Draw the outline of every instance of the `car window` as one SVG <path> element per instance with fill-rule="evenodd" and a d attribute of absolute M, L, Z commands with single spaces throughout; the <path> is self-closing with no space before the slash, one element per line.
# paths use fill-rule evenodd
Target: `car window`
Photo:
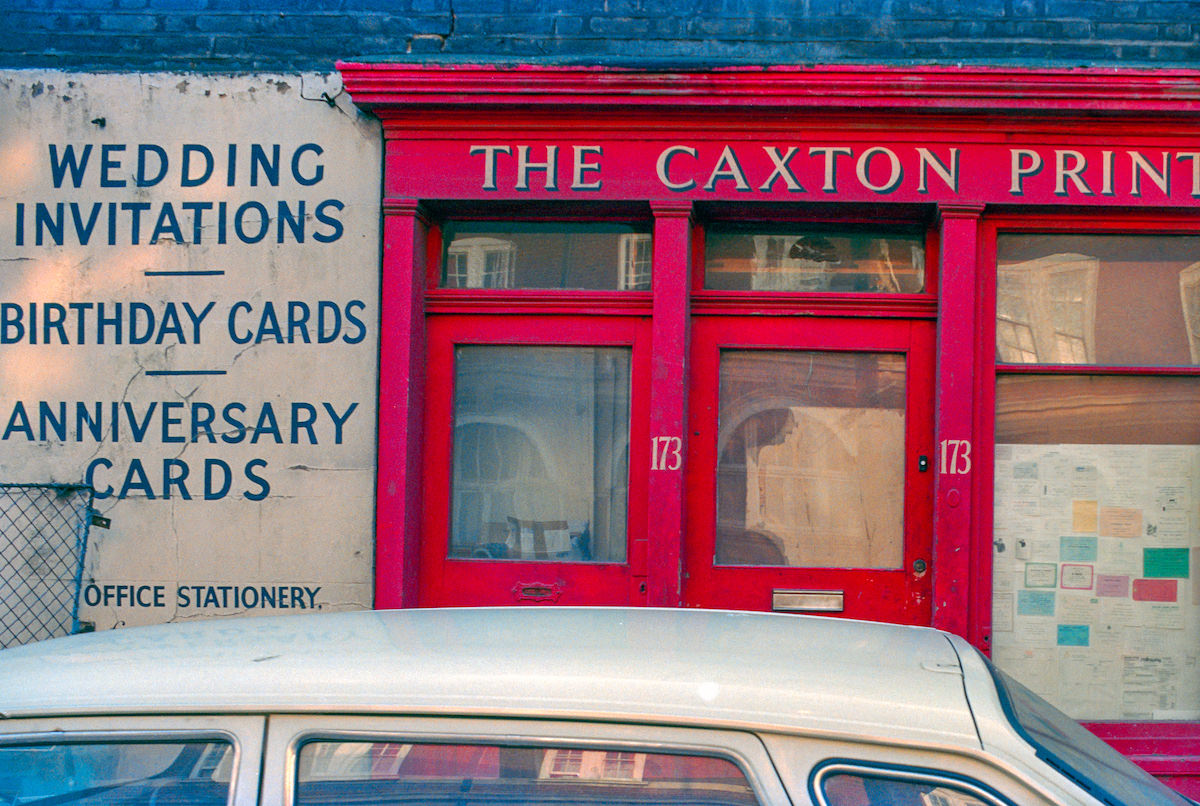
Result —
<path fill-rule="evenodd" d="M 658 804 L 668 802 L 700 806 L 751 806 L 758 802 L 747 778 L 738 765 L 724 758 L 586 747 L 536 747 L 475 744 L 409 744 L 381 741 L 344 741 L 316 740 L 302 744 L 298 755 L 295 803 L 299 806 L 330 806 L 348 803 L 363 804 L 404 802 L 408 806 L 429 806 L 453 802 L 457 806 L 494 806 L 517 803 L 527 806 L 548 806 L 562 804 Z"/>
<path fill-rule="evenodd" d="M 0 803 L 31 804 L 44 803 L 99 804 L 187 804 L 191 806 L 223 806 L 229 799 L 234 753 L 231 741 L 215 740 L 163 741 L 43 742 L 0 745 Z"/>
<path fill-rule="evenodd" d="M 1105 803 L 1117 806 L 1184 806 L 1190 802 L 1151 776 L 1075 721 L 1015 680 L 989 663 L 995 678 L 1005 712 L 1016 729 L 1035 749 L 1038 755 Z"/>
<path fill-rule="evenodd" d="M 1011 806 L 1010 802 L 978 783 L 932 770 L 914 770 L 839 764 L 835 763 L 822 768 L 814 775 L 813 786 L 817 802 L 821 806 Z"/>
<path fill-rule="evenodd" d="M 826 806 L 993 806 L 995 802 L 982 800 L 975 796 L 952 787 L 937 784 L 909 782 L 872 777 L 847 775 L 835 775 L 826 780 L 823 791 Z"/>

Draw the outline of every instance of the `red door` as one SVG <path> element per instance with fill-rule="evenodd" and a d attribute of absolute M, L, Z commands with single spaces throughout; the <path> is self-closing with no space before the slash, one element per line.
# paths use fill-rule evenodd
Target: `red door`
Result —
<path fill-rule="evenodd" d="M 931 623 L 932 365 L 934 330 L 932 322 L 898 319 L 843 319 L 791 316 L 709 316 L 695 319 L 692 338 L 688 473 L 688 526 L 684 548 L 684 599 L 688 606 L 809 612 L 905 623 Z"/>
<path fill-rule="evenodd" d="M 424 458 L 425 506 L 420 554 L 420 606 L 551 603 L 565 604 L 632 603 L 644 589 L 645 553 L 633 549 L 631 536 L 644 534 L 645 495 L 649 322 L 642 317 L 430 315 Z"/>

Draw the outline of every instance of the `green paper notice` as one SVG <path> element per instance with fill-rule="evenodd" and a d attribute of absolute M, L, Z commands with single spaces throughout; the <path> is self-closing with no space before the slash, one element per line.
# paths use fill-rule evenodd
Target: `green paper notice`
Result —
<path fill-rule="evenodd" d="M 1144 548 L 1143 552 L 1144 568 L 1144 577 L 1149 578 L 1188 578 L 1190 573 L 1190 548 Z"/>

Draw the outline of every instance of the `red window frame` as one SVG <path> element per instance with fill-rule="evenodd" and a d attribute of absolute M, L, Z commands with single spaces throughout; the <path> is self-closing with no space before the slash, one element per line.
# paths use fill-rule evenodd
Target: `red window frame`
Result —
<path fill-rule="evenodd" d="M 636 535 L 645 533 L 647 394 L 650 366 L 648 321 L 634 317 L 538 315 L 516 317 L 467 314 L 430 315 L 429 320 L 429 373 L 427 377 L 425 424 L 425 501 L 420 557 L 420 606 L 519 604 L 547 602 L 562 604 L 622 603 L 637 599 L 635 590 L 644 574 L 645 557 L 631 548 Z M 565 562 L 471 559 L 459 559 L 448 557 L 453 457 L 455 348 L 461 345 L 628 347 L 631 351 L 631 383 L 628 468 L 627 548 L 624 562 Z"/>
<path fill-rule="evenodd" d="M 416 606 L 517 604 L 526 603 L 588 604 L 597 601 L 640 603 L 644 599 L 646 554 L 634 536 L 645 534 L 646 395 L 649 384 L 651 291 L 517 288 L 513 289 L 442 288 L 442 220 L 508 223 L 642 223 L 650 217 L 645 204 L 594 204 L 551 208 L 542 204 L 451 204 L 433 205 L 425 251 L 423 289 L 426 330 L 426 387 L 424 395 L 424 498 L 421 513 L 418 578 L 414 593 Z M 455 344 L 628 347 L 632 350 L 626 559 L 619 563 L 584 563 L 469 560 L 448 558 L 453 416 L 453 352 Z"/>
<path fill-rule="evenodd" d="M 690 606 L 771 610 L 774 589 L 836 590 L 844 595 L 844 610 L 825 614 L 924 625 L 931 623 L 931 573 L 932 467 L 927 463 L 932 459 L 934 323 L 923 319 L 871 318 L 720 316 L 693 323 L 700 332 L 692 345 L 692 437 L 697 441 L 691 451 L 687 486 L 690 513 L 704 521 L 692 524 L 687 536 L 689 582 L 685 587 L 685 602 Z M 715 482 L 717 470 L 717 422 L 720 355 L 725 349 L 839 352 L 897 353 L 905 356 L 905 418 L 904 423 L 902 556 L 897 568 L 791 567 L 714 564 Z M 927 458 L 922 471 L 918 456 Z"/>
<path fill-rule="evenodd" d="M 936 316 L 940 269 L 940 231 L 932 220 L 931 207 L 918 205 L 867 206 L 851 204 L 802 204 L 790 205 L 715 203 L 697 206 L 698 224 L 694 227 L 690 292 L 691 323 L 709 319 L 717 328 L 736 323 L 750 323 L 751 331 L 776 330 L 799 317 L 807 324 L 825 322 L 827 333 L 767 339 L 783 349 L 812 350 L 871 350 L 872 331 L 891 333 L 882 339 L 896 344 L 895 329 L 906 319 L 915 328 L 929 327 L 929 344 L 921 367 L 908 366 L 909 383 L 925 388 L 931 399 L 917 411 L 906 409 L 906 457 L 918 443 L 932 437 L 932 323 Z M 925 237 L 925 290 L 912 294 L 722 290 L 704 288 L 706 227 L 716 224 L 808 227 L 920 233 Z M 723 586 L 707 583 L 690 586 L 698 601 L 684 598 L 689 606 L 771 609 L 771 589 L 796 587 L 789 582 L 801 577 L 829 582 L 829 587 L 842 589 L 848 576 L 859 575 L 866 587 L 879 572 L 812 569 L 757 567 L 712 567 L 711 523 L 689 523 L 686 538 L 685 573 L 701 572 L 707 581 L 728 577 L 754 580 L 759 589 L 753 592 L 726 587 L 726 594 L 718 601 L 711 596 Z M 711 501 L 700 498 L 711 493 L 716 467 L 711 445 L 688 450 L 691 459 L 703 458 L 709 464 L 687 468 L 688 518 L 702 514 L 707 519 L 715 510 Z M 931 490 L 905 484 L 905 534 L 923 518 L 926 530 L 931 519 Z M 698 379 L 693 372 L 699 365 L 692 345 L 689 350 L 688 400 L 716 398 L 716 370 Z M 898 622 L 930 624 L 931 602 L 894 602 Z M 702 430 L 693 422 L 686 435 L 695 439 Z M 909 338 L 903 336 L 908 356 L 921 354 L 921 348 L 908 349 Z M 905 565 L 915 558 L 906 539 Z M 860 602 L 848 605 L 848 615 L 859 611 Z M 762 342 L 762 333 L 745 337 Z M 700 382 L 711 388 L 697 389 Z"/>
<path fill-rule="evenodd" d="M 982 405 L 978 407 L 979 426 L 978 460 L 977 493 L 981 516 L 972 541 L 978 556 L 987 559 L 975 565 L 975 588 L 971 606 L 974 643 L 987 654 L 991 654 L 993 571 L 989 538 L 994 526 L 994 475 L 997 378 L 1001 375 L 1113 375 L 1155 377 L 1200 377 L 1200 367 L 1099 365 L 999 364 L 995 356 L 998 238 L 1005 234 L 1169 235 L 1194 235 L 1195 217 L 1187 212 L 1141 211 L 1106 212 L 1093 210 L 1053 212 L 1040 209 L 989 215 L 983 218 L 978 268 L 980 310 L 985 313 L 980 319 L 977 360 L 983 385 Z M 1085 721 L 1087 727 L 1168 785 L 1194 798 L 1200 791 L 1195 774 L 1196 758 L 1200 756 L 1200 721 Z"/>

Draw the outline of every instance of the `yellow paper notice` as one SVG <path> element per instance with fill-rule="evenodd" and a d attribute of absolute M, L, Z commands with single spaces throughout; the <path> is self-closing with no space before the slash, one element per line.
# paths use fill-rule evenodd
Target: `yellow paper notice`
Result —
<path fill-rule="evenodd" d="M 1098 500 L 1073 500 L 1072 505 L 1072 532 L 1077 533 L 1095 533 L 1098 528 Z"/>

